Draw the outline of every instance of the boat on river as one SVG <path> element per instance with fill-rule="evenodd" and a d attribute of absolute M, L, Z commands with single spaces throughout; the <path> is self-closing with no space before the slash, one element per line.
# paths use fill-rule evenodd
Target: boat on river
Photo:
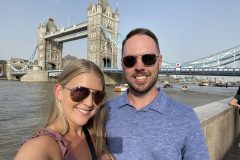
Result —
<path fill-rule="evenodd" d="M 165 81 L 163 87 L 166 88 L 173 88 L 173 85 L 168 82 L 169 81 Z"/>
<path fill-rule="evenodd" d="M 115 86 L 113 90 L 115 92 L 123 92 L 127 90 L 128 88 L 128 84 L 120 84 L 116 86 Z"/>
<path fill-rule="evenodd" d="M 203 81 L 199 83 L 198 82 L 198 86 L 209 86 L 209 83 L 207 81 Z"/>
<path fill-rule="evenodd" d="M 183 85 L 182 88 L 183 91 L 188 91 L 189 89 L 187 85 Z"/>

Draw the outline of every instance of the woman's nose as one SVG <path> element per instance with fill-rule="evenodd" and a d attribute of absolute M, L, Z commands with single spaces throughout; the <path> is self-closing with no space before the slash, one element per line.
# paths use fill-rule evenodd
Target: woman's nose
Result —
<path fill-rule="evenodd" d="M 91 92 L 88 97 L 85 98 L 87 99 L 84 99 L 83 103 L 89 106 L 93 106 L 93 94 Z"/>

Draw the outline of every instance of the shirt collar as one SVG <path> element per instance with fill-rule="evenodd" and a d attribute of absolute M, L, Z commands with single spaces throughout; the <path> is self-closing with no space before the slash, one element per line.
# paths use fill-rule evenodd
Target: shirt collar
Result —
<path fill-rule="evenodd" d="M 160 113 L 164 114 L 166 110 L 166 102 L 167 96 L 159 87 L 158 89 L 158 93 L 156 97 L 154 98 L 152 102 L 145 107 L 143 108 L 148 108 L 148 109 L 156 111 Z"/>
<path fill-rule="evenodd" d="M 164 114 L 166 109 L 166 102 L 167 96 L 159 87 L 158 89 L 158 93 L 156 97 L 154 98 L 152 102 L 142 108 L 141 110 L 145 111 L 149 110 L 153 110 L 158 112 Z M 126 106 L 131 106 L 133 107 L 129 102 L 128 100 L 127 91 L 125 92 L 121 95 L 119 96 L 118 103 L 118 107 L 119 109 Z"/>

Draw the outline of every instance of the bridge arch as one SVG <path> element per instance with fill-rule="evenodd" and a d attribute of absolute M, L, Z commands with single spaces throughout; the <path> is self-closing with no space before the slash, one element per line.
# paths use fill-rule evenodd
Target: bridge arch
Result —
<path fill-rule="evenodd" d="M 56 70 L 57 68 L 57 67 L 56 63 L 52 62 L 48 62 L 47 65 L 48 70 Z"/>

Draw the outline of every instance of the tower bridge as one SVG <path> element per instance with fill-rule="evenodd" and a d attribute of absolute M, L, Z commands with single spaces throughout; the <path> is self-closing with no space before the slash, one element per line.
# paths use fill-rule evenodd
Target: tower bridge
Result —
<path fill-rule="evenodd" d="M 100 68 L 109 67 L 117 68 L 117 59 L 119 52 L 118 46 L 115 44 L 118 42 L 119 14 L 118 7 L 113 11 L 109 4 L 108 0 L 98 0 L 97 4 L 90 3 L 87 12 L 87 21 L 68 27 L 57 28 L 53 18 L 51 16 L 47 22 L 41 23 L 38 28 L 38 43 L 35 51 L 33 57 L 37 57 L 37 64 L 35 64 L 33 58 L 29 58 L 29 63 L 24 65 L 22 69 L 18 69 L 14 68 L 14 65 L 10 64 L 9 71 L 9 76 L 20 75 L 24 75 L 30 67 L 31 64 L 38 65 L 42 71 L 54 70 L 58 70 L 62 69 L 62 50 L 65 42 L 73 41 L 78 39 L 87 38 L 87 59 L 97 64 Z"/>
<path fill-rule="evenodd" d="M 21 76 L 26 77 L 29 72 L 28 69 L 32 70 L 35 75 L 46 77 L 45 74 L 51 77 L 57 77 L 62 68 L 62 50 L 65 42 L 73 41 L 79 39 L 87 38 L 87 59 L 92 61 L 98 65 L 110 78 L 113 77 L 121 79 L 120 74 L 121 76 L 122 72 L 118 65 L 118 58 L 121 53 L 121 46 L 119 42 L 119 34 L 118 30 L 119 24 L 119 12 L 117 7 L 115 11 L 113 11 L 107 0 L 98 0 L 98 4 L 91 4 L 90 2 L 87 12 L 87 21 L 82 22 L 71 26 L 58 28 L 57 27 L 52 17 L 49 18 L 47 22 L 41 23 L 38 28 L 38 42 L 32 54 L 27 62 L 23 65 L 21 69 L 15 67 L 14 64 L 8 64 L 8 76 Z M 235 76 L 239 76 L 240 60 L 240 45 L 212 55 L 191 61 L 180 63 L 170 63 L 165 61 L 164 60 L 159 74 L 192 75 L 204 75 Z M 41 72 L 41 74 L 35 74 L 35 72 Z M 34 59 L 38 59 L 35 62 Z"/>

